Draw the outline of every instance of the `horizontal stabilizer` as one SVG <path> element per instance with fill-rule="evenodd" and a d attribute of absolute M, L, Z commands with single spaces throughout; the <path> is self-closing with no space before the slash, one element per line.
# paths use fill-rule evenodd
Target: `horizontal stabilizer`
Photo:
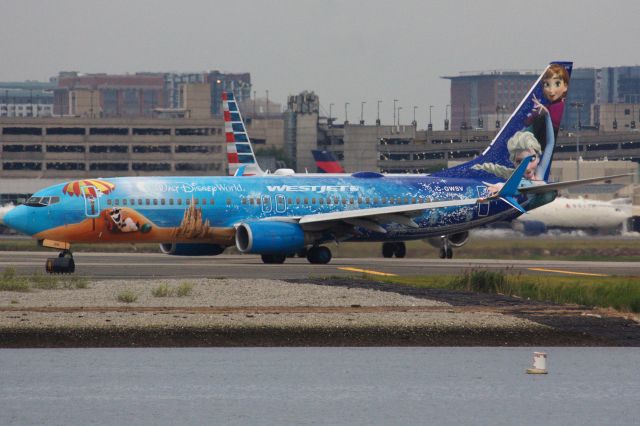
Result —
<path fill-rule="evenodd" d="M 593 183 L 605 181 L 617 178 L 633 176 L 635 173 L 624 173 L 626 174 L 621 174 L 602 177 L 578 180 L 561 182 L 519 188 L 520 193 L 530 194 L 543 193 L 556 190 L 577 186 Z"/>

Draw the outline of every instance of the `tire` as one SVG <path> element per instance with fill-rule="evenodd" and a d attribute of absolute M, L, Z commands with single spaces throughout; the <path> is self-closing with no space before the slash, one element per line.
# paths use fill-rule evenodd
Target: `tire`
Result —
<path fill-rule="evenodd" d="M 406 255 L 406 246 L 404 242 L 397 242 L 399 243 L 395 243 L 395 248 L 394 253 L 396 258 L 404 258 Z"/>
<path fill-rule="evenodd" d="M 383 243 L 382 248 L 382 254 L 384 258 L 392 258 L 394 254 L 395 250 L 394 243 Z"/>
<path fill-rule="evenodd" d="M 280 264 L 284 263 L 286 259 L 286 255 L 278 254 L 264 254 L 260 256 L 264 264 Z"/>
<path fill-rule="evenodd" d="M 315 264 L 327 264 L 331 261 L 332 256 L 331 252 L 329 248 L 322 246 L 314 247 L 309 250 L 307 255 L 307 259 L 310 263 Z"/>

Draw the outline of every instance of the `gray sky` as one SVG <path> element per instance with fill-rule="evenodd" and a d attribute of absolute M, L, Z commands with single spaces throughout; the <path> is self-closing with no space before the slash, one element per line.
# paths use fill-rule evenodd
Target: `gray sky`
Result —
<path fill-rule="evenodd" d="M 377 100 L 381 100 L 381 118 L 384 124 L 392 124 L 393 98 L 400 100 L 402 123 L 407 124 L 413 119 L 413 105 L 419 106 L 416 115 L 420 128 L 427 126 L 429 105 L 433 105 L 434 128 L 441 129 L 445 106 L 449 99 L 449 82 L 439 77 L 466 71 L 505 69 L 541 70 L 551 60 L 573 60 L 576 67 L 639 65 L 640 2 L 636 0 L 525 1 L 383 0 L 352 1 L 322 0 L 237 1 L 201 0 L 160 1 L 155 0 L 0 0 L 0 81 L 45 80 L 63 70 L 117 73 L 144 71 L 203 71 L 250 72 L 259 98 L 268 89 L 272 100 L 285 104 L 287 95 L 310 89 L 318 94 L 324 112 L 334 102 L 333 115 L 344 120 L 344 102 L 349 102 L 349 121 L 359 121 L 361 101 L 365 101 L 365 121 L 375 120 Z"/>

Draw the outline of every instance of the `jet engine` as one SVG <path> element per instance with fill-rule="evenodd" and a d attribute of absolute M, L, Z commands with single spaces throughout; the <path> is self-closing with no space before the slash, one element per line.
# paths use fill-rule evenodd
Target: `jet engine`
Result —
<path fill-rule="evenodd" d="M 225 249 L 225 247 L 217 244 L 203 244 L 181 243 L 176 244 L 172 243 L 160 243 L 160 251 L 165 254 L 181 256 L 212 256 L 221 254 Z"/>
<path fill-rule="evenodd" d="M 285 254 L 294 253 L 302 249 L 311 242 L 309 237 L 297 223 L 270 221 L 253 221 L 240 223 L 236 230 L 236 247 L 242 253 L 265 254 Z"/>

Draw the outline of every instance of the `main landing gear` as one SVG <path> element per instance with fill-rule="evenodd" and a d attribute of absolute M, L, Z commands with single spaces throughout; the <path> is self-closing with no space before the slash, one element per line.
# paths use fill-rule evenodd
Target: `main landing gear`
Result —
<path fill-rule="evenodd" d="M 400 258 L 404 258 L 406 255 L 406 246 L 404 242 L 387 242 L 382 244 L 382 253 L 384 258 L 392 258 L 395 254 L 395 257 Z"/>
<path fill-rule="evenodd" d="M 64 250 L 56 257 L 52 258 L 48 258 L 46 261 L 45 268 L 47 273 L 74 273 L 75 269 L 75 265 L 74 260 L 72 254 L 70 250 Z"/>
<path fill-rule="evenodd" d="M 332 254 L 329 248 L 322 246 L 314 246 L 308 250 L 307 255 L 307 259 L 310 263 L 315 264 L 325 264 L 329 263 L 332 258 Z"/>
<path fill-rule="evenodd" d="M 441 239 L 441 247 L 439 253 L 439 257 L 442 259 L 446 258 L 450 260 L 453 256 L 453 252 L 448 240 L 447 236 L 442 236 Z"/>

